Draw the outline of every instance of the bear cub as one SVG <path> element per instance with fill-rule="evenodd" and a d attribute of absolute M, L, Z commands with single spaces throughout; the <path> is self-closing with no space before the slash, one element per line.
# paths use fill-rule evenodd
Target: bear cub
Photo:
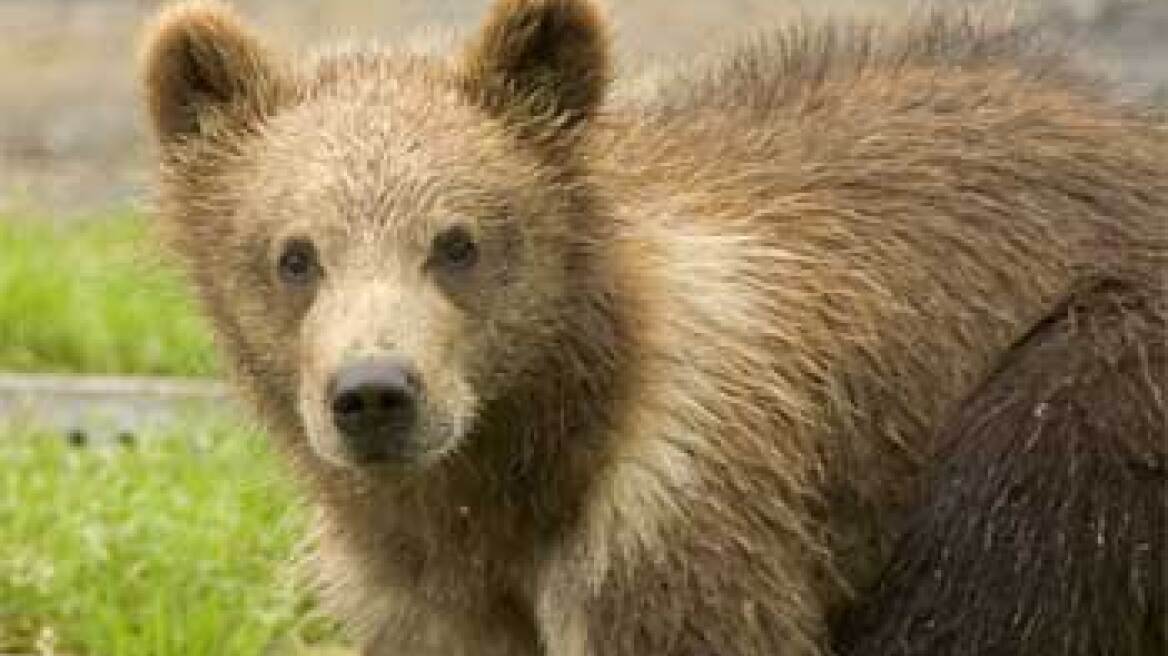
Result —
<path fill-rule="evenodd" d="M 372 655 L 745 656 L 1165 654 L 1166 316 L 1163 281 L 1168 265 L 1168 126 L 1161 114 L 1113 103 L 1037 32 L 967 15 L 939 13 L 881 25 L 802 25 L 775 30 L 721 55 L 614 93 L 607 21 L 592 0 L 496 0 L 482 25 L 449 55 L 370 46 L 297 58 L 266 44 L 225 5 L 201 0 L 167 7 L 148 32 L 141 62 L 144 96 L 158 150 L 157 215 L 170 246 L 185 264 L 241 392 L 253 405 L 315 505 L 314 570 L 325 601 Z"/>

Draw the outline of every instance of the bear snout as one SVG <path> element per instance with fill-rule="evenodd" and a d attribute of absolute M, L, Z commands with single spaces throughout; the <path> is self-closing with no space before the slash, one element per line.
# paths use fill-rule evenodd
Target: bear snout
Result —
<path fill-rule="evenodd" d="M 413 367 L 405 359 L 394 357 L 378 357 L 364 359 L 347 365 L 338 371 L 330 386 L 329 403 L 333 422 L 341 437 L 343 445 L 353 459 L 360 464 L 375 464 L 405 459 L 410 451 L 409 441 L 417 421 L 420 391 L 419 378 Z"/>

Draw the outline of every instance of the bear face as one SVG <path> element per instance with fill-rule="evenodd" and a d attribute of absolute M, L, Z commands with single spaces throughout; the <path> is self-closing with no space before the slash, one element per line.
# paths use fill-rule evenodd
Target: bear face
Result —
<path fill-rule="evenodd" d="M 163 155 L 162 212 L 176 220 L 175 243 L 191 262 L 196 281 L 243 377 L 280 381 L 259 391 L 279 413 L 294 416 L 318 457 L 335 465 L 428 465 L 452 451 L 473 431 L 483 407 L 507 395 L 557 349 L 573 321 L 598 224 L 597 201 L 575 152 L 586 146 L 582 119 L 599 103 L 607 73 L 600 22 L 586 3 L 546 2 L 505 7 L 464 52 L 449 60 L 403 53 L 337 54 L 302 68 L 266 49 L 223 6 L 200 4 L 174 10 L 163 18 L 146 53 L 149 104 Z"/>

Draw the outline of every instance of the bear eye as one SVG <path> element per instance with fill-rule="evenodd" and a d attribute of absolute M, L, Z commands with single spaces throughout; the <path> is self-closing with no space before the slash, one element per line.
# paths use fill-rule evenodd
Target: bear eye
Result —
<path fill-rule="evenodd" d="M 468 269 L 478 261 L 478 247 L 473 237 L 467 228 L 459 225 L 442 232 L 435 237 L 432 248 L 431 260 L 441 266 L 454 269 Z"/>
<path fill-rule="evenodd" d="M 277 270 L 279 279 L 286 284 L 296 286 L 303 286 L 314 282 L 319 275 L 320 271 L 315 246 L 308 239 L 292 239 L 286 243 L 277 263 Z"/>

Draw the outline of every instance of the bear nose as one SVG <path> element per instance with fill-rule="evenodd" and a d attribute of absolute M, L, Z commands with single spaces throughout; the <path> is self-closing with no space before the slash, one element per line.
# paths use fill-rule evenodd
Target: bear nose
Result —
<path fill-rule="evenodd" d="M 410 366 L 399 358 L 368 358 L 349 365 L 339 371 L 334 381 L 331 398 L 331 409 L 334 423 L 341 434 L 351 454 L 362 462 L 373 463 L 390 460 L 401 455 L 407 438 L 415 422 L 418 391 L 416 382 L 417 377 Z"/>

